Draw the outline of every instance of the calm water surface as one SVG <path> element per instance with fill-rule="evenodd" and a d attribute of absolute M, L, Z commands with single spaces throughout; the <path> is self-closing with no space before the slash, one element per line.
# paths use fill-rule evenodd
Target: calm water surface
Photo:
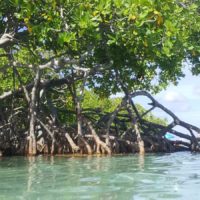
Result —
<path fill-rule="evenodd" d="M 0 158 L 0 200 L 54 200 L 87 199 L 117 199 L 152 200 L 169 199 L 200 200 L 200 154 L 182 153 L 173 153 L 175 154 L 151 155 L 147 155 L 143 157 L 138 155 L 106 157 L 84 157 L 80 158 L 52 157 L 44 157 L 40 156 L 35 158 L 18 157 L 6 158 Z"/>

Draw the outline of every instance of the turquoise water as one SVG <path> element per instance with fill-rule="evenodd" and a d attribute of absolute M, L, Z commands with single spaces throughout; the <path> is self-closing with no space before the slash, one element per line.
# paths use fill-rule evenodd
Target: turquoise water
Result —
<path fill-rule="evenodd" d="M 44 157 L 40 156 L 35 158 L 20 157 L 0 158 L 0 200 L 65 200 L 76 199 L 118 199 L 122 200 L 129 199 L 140 200 L 181 199 L 200 200 L 200 154 L 182 153 L 175 153 L 173 154 L 154 155 L 150 154 L 145 156 L 134 155 L 126 156 L 100 157 L 83 157 L 79 158 L 59 157 Z"/>

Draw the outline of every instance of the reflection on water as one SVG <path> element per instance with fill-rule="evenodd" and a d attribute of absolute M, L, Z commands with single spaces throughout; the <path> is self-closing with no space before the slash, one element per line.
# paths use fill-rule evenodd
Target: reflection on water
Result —
<path fill-rule="evenodd" d="M 145 158 L 143 154 L 139 154 L 138 157 L 138 162 L 140 170 L 144 169 L 144 166 Z"/>
<path fill-rule="evenodd" d="M 125 156 L 103 157 L 95 157 L 91 156 L 75 158 L 76 157 L 45 157 L 41 156 L 35 157 L 24 157 L 2 158 L 0 161 L 0 200 L 9 200 L 13 199 L 26 200 L 42 200 L 89 199 L 134 199 L 143 200 L 149 199 L 153 200 L 162 199 L 185 199 L 198 200 L 200 193 L 200 168 L 200 155 L 187 153 L 176 153 L 172 154 L 155 155 L 151 154 L 143 156 L 141 155 Z"/>

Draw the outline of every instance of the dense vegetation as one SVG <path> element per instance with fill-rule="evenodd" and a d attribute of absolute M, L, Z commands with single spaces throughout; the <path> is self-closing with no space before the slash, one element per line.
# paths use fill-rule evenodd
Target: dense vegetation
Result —
<path fill-rule="evenodd" d="M 138 151 L 142 153 L 146 150 L 170 151 L 175 147 L 162 136 L 178 124 L 189 130 L 190 135 L 185 137 L 191 142 L 185 146 L 197 150 L 198 142 L 192 131 L 199 132 L 198 128 L 183 122 L 156 101 L 146 91 L 157 92 L 167 87 L 169 83 L 177 84 L 179 79 L 184 76 L 182 70 L 183 62 L 189 62 L 193 64 L 192 70 L 197 76 L 199 72 L 199 59 L 200 47 L 199 32 L 200 28 L 199 1 L 181 0 L 183 1 L 171 0 L 162 1 L 154 0 L 87 0 L 83 1 L 77 0 L 50 0 L 42 1 L 11 0 L 0 2 L 0 142 L 0 148 L 5 152 L 34 155 L 38 153 L 68 153 L 77 152 L 90 154 L 95 153 L 111 153 L 134 152 Z M 174 120 L 170 125 L 155 123 L 154 119 L 149 121 L 149 112 L 157 107 L 169 113 Z M 145 113 L 134 104 L 133 98 L 137 95 L 146 95 L 151 101 L 152 108 Z M 118 92 L 123 92 L 126 96 L 120 100 L 105 99 Z M 177 136 L 182 134 L 174 131 Z"/>

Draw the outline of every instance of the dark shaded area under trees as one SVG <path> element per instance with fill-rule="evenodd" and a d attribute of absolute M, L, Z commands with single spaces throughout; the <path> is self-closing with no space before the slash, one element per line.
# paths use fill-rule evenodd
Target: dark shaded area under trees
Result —
<path fill-rule="evenodd" d="M 169 110 L 158 102 L 146 91 L 136 91 L 136 92 L 128 94 L 122 99 L 120 104 L 116 107 L 114 111 L 109 113 L 94 107 L 80 110 L 75 99 L 76 106 L 76 110 L 69 110 L 55 107 L 55 103 L 46 97 L 42 97 L 43 100 L 49 101 L 46 105 L 37 98 L 37 106 L 35 118 L 35 148 L 35 154 L 70 154 L 74 153 L 89 154 L 133 153 L 140 152 L 140 153 L 149 152 L 173 152 L 181 150 L 199 151 L 198 136 L 200 129 L 181 120 Z M 4 155 L 29 155 L 29 142 L 28 129 L 30 121 L 30 114 L 27 113 L 27 105 L 19 107 L 14 106 L 19 104 L 18 101 L 23 101 L 22 91 L 15 91 L 15 101 L 12 95 L 0 101 L 5 105 L 1 108 L 0 116 L 1 120 L 0 127 L 0 149 Z M 146 120 L 145 116 L 155 108 L 159 108 L 168 114 L 173 118 L 173 122 L 168 125 L 157 124 Z M 143 113 L 139 112 L 134 103 L 134 97 L 143 96 L 149 97 L 151 108 Z M 168 140 L 163 136 L 168 132 L 186 140 L 184 141 L 172 141 Z M 189 130 L 190 134 L 185 134 L 172 129 L 177 125 L 181 126 Z M 61 117 L 68 117 L 68 122 L 66 118 L 63 123 Z M 77 127 L 77 125 L 73 119 L 79 119 Z"/>

